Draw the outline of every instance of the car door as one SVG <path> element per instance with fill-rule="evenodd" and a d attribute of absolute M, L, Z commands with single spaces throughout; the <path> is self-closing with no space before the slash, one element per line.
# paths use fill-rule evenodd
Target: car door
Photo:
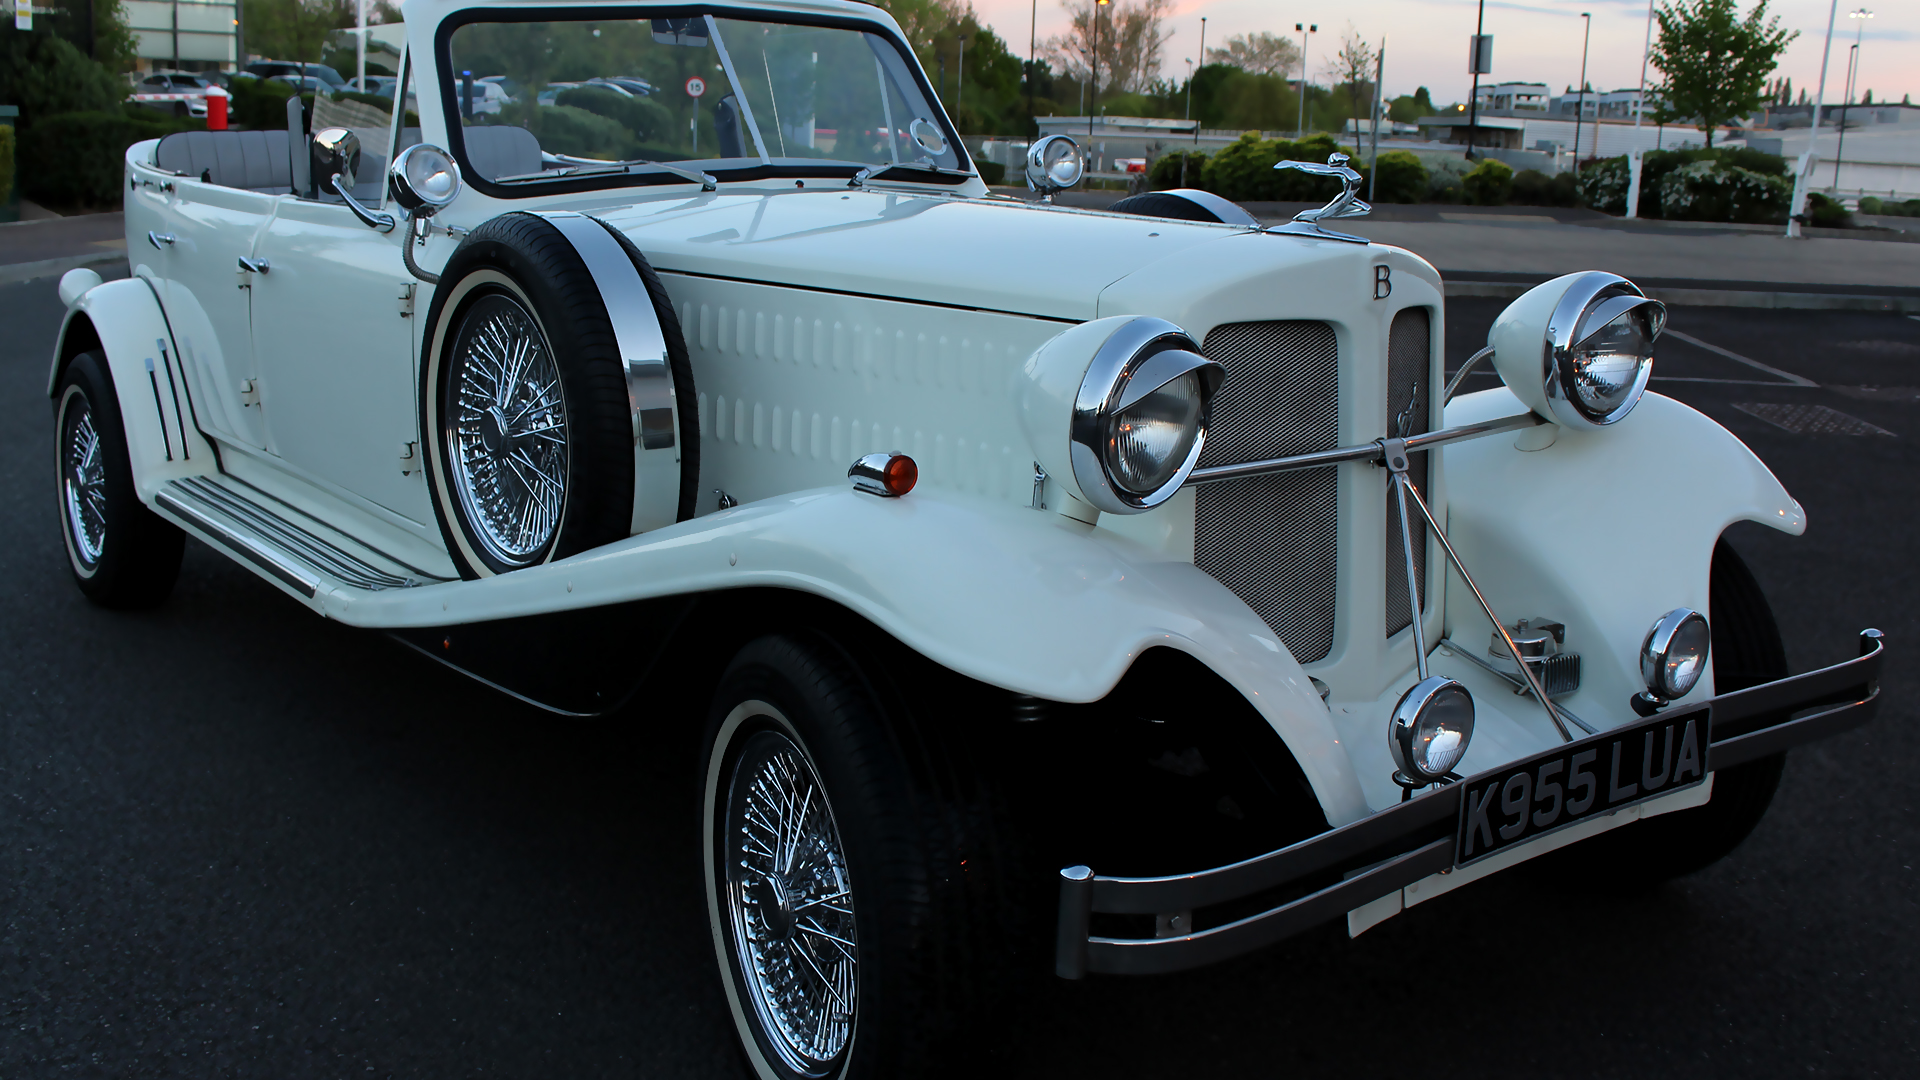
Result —
<path fill-rule="evenodd" d="M 253 255 L 271 267 L 250 289 L 254 352 L 261 375 L 262 404 L 273 449 L 292 470 L 336 492 L 351 495 L 421 525 L 433 520 L 419 461 L 412 335 L 413 279 L 404 268 L 400 247 L 402 228 L 384 234 L 366 226 L 339 203 L 289 197 L 257 239 Z"/>
<path fill-rule="evenodd" d="M 247 445 L 267 447 L 266 430 L 258 403 L 258 371 L 255 367 L 248 285 L 257 275 L 241 271 L 241 260 L 251 256 L 257 238 L 272 215 L 275 195 L 181 178 L 164 191 L 142 186 L 135 198 L 161 200 L 157 216 L 161 227 L 133 241 L 150 250 L 134 252 L 132 262 L 150 266 L 184 364 L 201 388 L 194 401 L 196 419 L 210 434 Z"/>

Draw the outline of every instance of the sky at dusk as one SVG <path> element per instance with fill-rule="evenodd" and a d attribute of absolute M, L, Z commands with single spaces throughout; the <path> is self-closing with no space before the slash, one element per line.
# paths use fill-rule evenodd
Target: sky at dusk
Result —
<path fill-rule="evenodd" d="M 1214 47 L 1235 33 L 1266 31 L 1292 36 L 1295 22 L 1318 22 L 1321 31 L 1310 42 L 1309 69 L 1317 82 L 1348 21 L 1370 43 L 1386 38 L 1386 90 L 1396 96 L 1426 85 L 1439 105 L 1466 100 L 1472 77 L 1466 74 L 1467 49 L 1477 13 L 1474 0 L 1286 0 L 1175 0 L 1166 28 L 1173 33 L 1163 48 L 1166 75 L 1184 77 L 1186 57 L 1199 61 L 1200 17 L 1207 17 L 1207 42 Z M 1593 13 L 1587 80 L 1598 90 L 1638 86 L 1648 10 L 1644 0 L 1486 0 L 1485 32 L 1495 37 L 1493 81 L 1546 82 L 1557 91 L 1578 81 L 1581 55 L 1582 10 Z M 1834 28 L 1834 42 L 1827 80 L 1827 101 L 1839 101 L 1856 28 L 1864 27 L 1857 90 L 1872 89 L 1876 101 L 1920 94 L 1920 3 L 1842 0 Z M 1801 31 L 1784 55 L 1776 75 L 1791 76 L 1796 96 L 1803 86 L 1811 95 L 1818 80 L 1829 9 L 1828 0 L 1777 0 L 1769 6 L 1784 28 Z M 1035 7 L 1029 0 L 973 0 L 976 11 L 1016 53 L 1024 56 Z M 1037 16 L 1040 41 L 1067 29 L 1069 13 L 1057 0 L 1038 0 Z M 1847 11 L 1865 6 L 1876 13 L 1870 21 L 1849 20 Z M 1649 85 L 1657 81 L 1658 72 L 1648 71 Z"/>

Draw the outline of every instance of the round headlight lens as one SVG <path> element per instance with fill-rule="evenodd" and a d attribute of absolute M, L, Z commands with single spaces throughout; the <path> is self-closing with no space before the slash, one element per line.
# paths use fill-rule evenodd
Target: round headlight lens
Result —
<path fill-rule="evenodd" d="M 1449 774 L 1464 756 L 1473 734 L 1475 711 L 1470 693 L 1458 682 L 1435 674 L 1419 682 L 1401 697 L 1389 719 L 1388 742 L 1397 769 L 1410 780 L 1431 783 Z"/>
<path fill-rule="evenodd" d="M 445 150 L 429 144 L 417 144 L 403 151 L 395 160 L 391 169 L 389 187 L 396 202 L 405 210 L 427 216 L 450 203 L 458 193 L 461 181 L 457 165 Z"/>
<path fill-rule="evenodd" d="M 1574 347 L 1571 359 L 1574 392 L 1588 412 L 1597 416 L 1610 416 L 1628 406 L 1644 386 L 1652 362 L 1654 337 L 1652 313 L 1643 306 L 1620 313 Z"/>
<path fill-rule="evenodd" d="M 1205 399 L 1199 372 L 1192 369 L 1145 395 L 1131 406 L 1112 415 L 1109 444 L 1109 466 L 1116 485 L 1133 495 L 1145 497 L 1166 484 L 1187 460 L 1201 434 Z"/>
<path fill-rule="evenodd" d="M 1710 627 L 1705 617 L 1693 610 L 1680 608 L 1663 615 L 1649 631 L 1644 641 L 1641 656 L 1641 673 L 1650 693 L 1657 698 L 1669 701 L 1683 697 L 1693 689 L 1705 671 L 1710 652 Z"/>

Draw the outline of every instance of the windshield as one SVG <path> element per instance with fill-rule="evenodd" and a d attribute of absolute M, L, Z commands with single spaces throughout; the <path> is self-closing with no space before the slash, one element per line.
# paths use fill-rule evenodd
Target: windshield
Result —
<path fill-rule="evenodd" d="M 915 64 L 888 38 L 866 29 L 702 15 L 668 18 L 466 22 L 451 31 L 444 85 L 459 132 L 457 151 L 466 177 L 497 185 L 499 195 L 559 183 L 686 182 L 668 170 L 648 167 L 652 161 L 724 175 L 730 170 L 755 169 L 759 175 L 850 175 L 862 169 L 899 165 L 918 173 L 901 179 L 946 178 L 967 167 L 941 113 L 924 95 Z"/>

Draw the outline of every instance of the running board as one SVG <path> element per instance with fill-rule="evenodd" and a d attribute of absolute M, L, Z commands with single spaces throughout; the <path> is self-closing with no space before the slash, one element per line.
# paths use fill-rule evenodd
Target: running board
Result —
<path fill-rule="evenodd" d="M 431 584 L 442 580 L 342 536 L 338 541 L 323 536 L 320 531 L 333 532 L 317 522 L 298 523 L 289 516 L 300 513 L 245 484 L 209 477 L 190 477 L 166 482 L 155 495 L 156 508 L 249 564 L 252 568 L 311 601 L 325 584 L 374 591 Z M 348 550 L 344 543 L 361 548 L 364 554 Z"/>

